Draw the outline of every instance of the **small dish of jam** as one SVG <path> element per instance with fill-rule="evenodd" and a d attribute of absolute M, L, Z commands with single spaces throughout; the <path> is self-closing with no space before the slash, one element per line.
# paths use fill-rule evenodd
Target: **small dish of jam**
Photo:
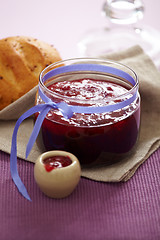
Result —
<path fill-rule="evenodd" d="M 37 184 L 43 193 L 49 197 L 54 198 L 63 198 L 69 196 L 74 190 L 78 184 L 80 179 L 81 173 L 81 168 L 78 160 L 73 154 L 63 151 L 49 151 L 44 153 L 39 156 L 35 163 L 34 170 L 34 177 Z"/>

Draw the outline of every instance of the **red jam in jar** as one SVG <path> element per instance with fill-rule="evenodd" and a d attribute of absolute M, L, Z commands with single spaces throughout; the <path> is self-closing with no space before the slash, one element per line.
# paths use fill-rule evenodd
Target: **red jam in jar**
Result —
<path fill-rule="evenodd" d="M 137 140 L 140 122 L 140 98 L 138 93 L 138 97 L 130 104 L 124 108 L 109 112 L 85 114 L 87 113 L 73 113 L 72 117 L 68 119 L 64 117 L 62 113 L 57 109 L 51 109 L 46 116 L 41 127 L 42 139 L 46 150 L 63 150 L 73 153 L 79 160 L 82 164 L 99 163 L 104 162 L 108 164 L 113 163 L 129 154 L 133 149 Z M 61 75 L 57 77 L 51 77 L 44 88 L 44 92 L 55 102 L 61 102 L 62 100 L 71 105 L 86 106 L 102 106 L 110 104 L 115 104 L 128 98 L 132 87 L 131 85 L 121 80 L 117 80 L 117 77 L 104 74 L 86 72 L 81 74 L 74 73 Z M 43 102 L 40 96 L 38 95 L 36 100 L 36 104 L 40 104 Z"/>

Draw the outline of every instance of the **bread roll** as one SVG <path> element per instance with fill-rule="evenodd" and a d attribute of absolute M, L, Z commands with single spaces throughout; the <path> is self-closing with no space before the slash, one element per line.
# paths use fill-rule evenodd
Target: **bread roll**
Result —
<path fill-rule="evenodd" d="M 19 98 L 30 90 L 38 84 L 40 72 L 47 66 L 50 64 L 62 60 L 57 50 L 52 46 L 46 43 L 36 39 L 29 37 L 19 36 L 14 37 L 10 37 L 0 40 L 0 111 L 5 107 Z"/>

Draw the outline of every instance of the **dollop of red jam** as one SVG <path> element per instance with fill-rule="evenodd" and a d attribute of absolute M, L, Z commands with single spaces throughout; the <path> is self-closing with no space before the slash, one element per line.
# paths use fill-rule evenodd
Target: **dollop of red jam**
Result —
<path fill-rule="evenodd" d="M 71 165 L 72 161 L 69 156 L 64 156 L 59 155 L 55 156 L 49 157 L 43 160 L 44 165 L 46 170 L 47 171 L 49 172 L 53 170 L 53 169 L 66 167 L 70 165 Z"/>

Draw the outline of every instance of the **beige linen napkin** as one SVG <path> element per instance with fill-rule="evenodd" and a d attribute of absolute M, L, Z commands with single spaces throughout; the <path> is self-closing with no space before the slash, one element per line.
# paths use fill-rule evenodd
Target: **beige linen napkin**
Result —
<path fill-rule="evenodd" d="M 127 181 L 131 177 L 132 177 L 138 167 L 160 146 L 160 74 L 150 59 L 139 46 L 135 46 L 125 51 L 105 56 L 102 58 L 115 60 L 125 64 L 132 68 L 138 75 L 140 83 L 140 91 L 142 104 L 141 127 L 139 141 L 135 153 L 131 156 L 124 159 L 124 160 L 109 166 L 102 166 L 87 168 L 82 168 L 82 176 L 99 181 L 113 182 L 122 181 Z M 1 111 L 0 112 L 0 150 L 10 153 L 11 140 L 16 118 L 17 118 L 25 111 L 33 105 L 35 96 L 36 88 L 35 88 L 18 100 Z M 33 127 L 33 121 L 31 118 L 24 121 L 20 127 L 18 137 L 18 157 L 25 159 L 25 148 Z M 34 146 L 27 160 L 33 162 L 34 162 L 40 153 L 41 153 L 36 144 Z"/>

